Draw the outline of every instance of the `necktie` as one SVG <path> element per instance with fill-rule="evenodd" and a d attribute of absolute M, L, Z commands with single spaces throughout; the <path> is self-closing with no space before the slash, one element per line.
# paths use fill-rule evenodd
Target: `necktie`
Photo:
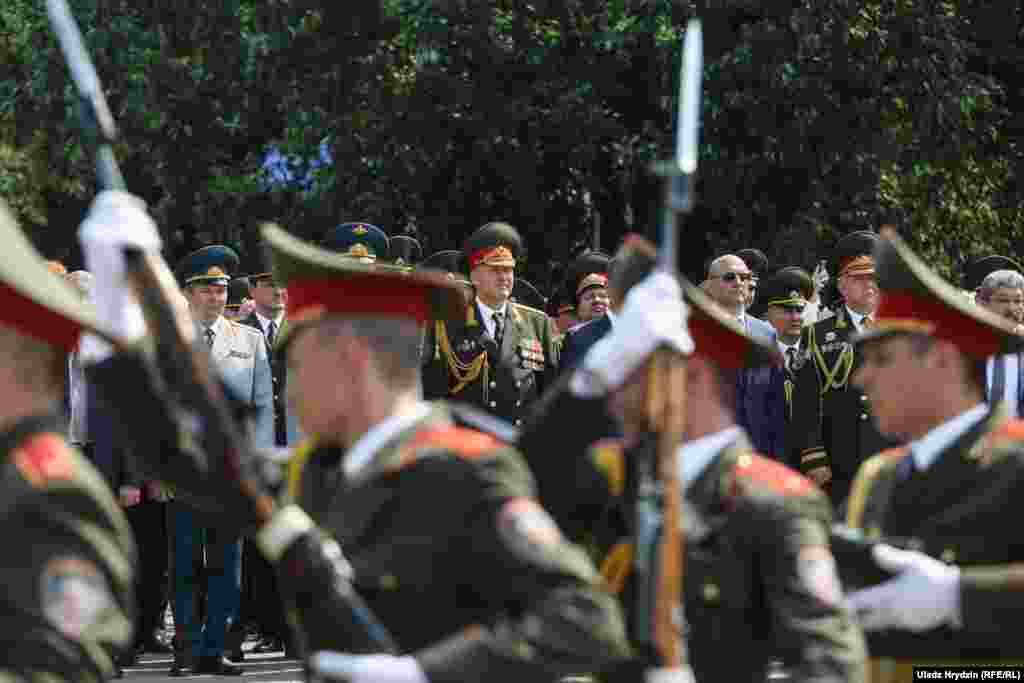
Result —
<path fill-rule="evenodd" d="M 897 464 L 895 473 L 896 483 L 904 482 L 910 479 L 917 470 L 912 454 L 909 450 Z"/>
<path fill-rule="evenodd" d="M 269 346 L 273 348 L 277 330 L 277 326 L 275 321 L 271 320 L 268 325 L 267 334 L 267 341 Z"/>
<path fill-rule="evenodd" d="M 786 349 L 785 356 L 787 357 L 785 358 L 786 366 L 787 370 L 792 370 L 794 362 L 796 357 L 797 351 L 795 347 L 790 347 Z"/>
<path fill-rule="evenodd" d="M 215 334 L 212 328 L 206 328 L 204 332 L 206 341 L 208 348 L 212 348 L 214 341 Z"/>
<path fill-rule="evenodd" d="M 994 404 L 1003 400 L 1005 392 L 1006 378 L 1006 364 L 1004 356 L 995 356 L 992 360 L 993 365 L 992 380 L 989 390 L 989 403 Z"/>
<path fill-rule="evenodd" d="M 503 336 L 503 322 L 502 315 L 496 311 L 492 317 L 494 324 L 494 339 L 498 347 L 501 347 Z"/>

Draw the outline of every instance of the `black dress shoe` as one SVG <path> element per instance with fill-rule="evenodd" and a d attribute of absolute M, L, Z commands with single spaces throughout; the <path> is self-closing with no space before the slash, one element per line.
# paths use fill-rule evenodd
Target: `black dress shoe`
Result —
<path fill-rule="evenodd" d="M 230 662 L 239 663 L 243 662 L 245 659 L 245 654 L 241 647 L 232 650 L 227 654 L 227 658 Z"/>
<path fill-rule="evenodd" d="M 197 674 L 211 674 L 227 676 L 237 676 L 243 674 L 244 669 L 238 665 L 234 664 L 219 656 L 202 656 L 198 658 L 197 663 L 193 671 Z"/>
<path fill-rule="evenodd" d="M 163 654 L 168 654 L 172 652 L 173 648 L 168 644 L 162 641 L 154 635 L 147 639 L 138 642 L 136 646 L 136 651 L 140 654 L 144 653 Z"/>
<path fill-rule="evenodd" d="M 254 652 L 262 654 L 277 652 L 283 651 L 284 647 L 281 640 L 271 636 L 269 636 L 262 639 L 253 649 Z"/>
<path fill-rule="evenodd" d="M 168 676 L 176 677 L 185 675 L 193 668 L 194 662 L 192 657 L 181 650 L 175 650 L 172 665 L 168 672 Z"/>

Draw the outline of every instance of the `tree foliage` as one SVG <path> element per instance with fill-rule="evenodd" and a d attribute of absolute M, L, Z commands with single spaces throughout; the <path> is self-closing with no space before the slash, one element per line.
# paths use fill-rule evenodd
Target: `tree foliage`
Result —
<path fill-rule="evenodd" d="M 552 265 L 587 243 L 613 248 L 624 232 L 654 232 L 662 194 L 646 168 L 671 149 L 681 26 L 695 13 L 704 20 L 706 53 L 699 205 L 684 227 L 684 266 L 694 276 L 713 252 L 760 246 L 778 263 L 813 265 L 844 232 L 893 222 L 947 274 L 969 257 L 989 251 L 1014 252 L 1021 246 L 1021 90 L 1014 85 L 1022 53 L 1018 6 L 974 0 L 801 0 L 781 1 L 563 0 L 387 0 L 339 4 L 300 0 L 180 0 L 176 1 L 74 0 L 123 137 L 119 151 L 131 189 L 149 200 L 174 257 L 211 240 L 233 242 L 249 253 L 257 248 L 254 225 L 268 218 L 312 239 L 343 220 L 365 220 L 419 237 L 428 251 L 456 247 L 472 229 L 491 219 L 517 224 L 528 241 L 530 279 L 546 286 Z M 93 191 L 90 166 L 77 141 L 71 87 L 37 0 L 7 0 L 0 9 L 0 190 L 50 255 L 73 258 L 73 231 Z M 281 183 L 263 165 L 269 149 L 286 157 L 293 182 Z"/>

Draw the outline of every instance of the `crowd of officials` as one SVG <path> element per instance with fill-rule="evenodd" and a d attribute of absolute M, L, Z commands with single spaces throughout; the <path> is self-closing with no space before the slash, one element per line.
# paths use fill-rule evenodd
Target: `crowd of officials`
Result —
<path fill-rule="evenodd" d="M 795 680 L 885 680 L 905 658 L 1006 660 L 998 596 L 1014 585 L 1002 567 L 1022 558 L 992 549 L 992 521 L 1016 480 L 1024 431 L 1016 422 L 1024 389 L 1024 367 L 1014 343 L 1024 321 L 1024 275 L 1016 261 L 997 255 L 973 262 L 957 289 L 938 279 L 896 238 L 862 230 L 842 237 L 818 271 L 769 262 L 757 249 L 739 249 L 709 261 L 702 282 L 692 286 L 655 272 L 653 246 L 635 237 L 613 255 L 589 249 L 574 259 L 553 291 L 544 294 L 515 274 L 524 248 L 516 228 L 500 221 L 479 227 L 460 249 L 424 257 L 416 240 L 357 221 L 337 226 L 315 246 L 268 238 L 268 250 L 243 259 L 227 245 L 209 245 L 185 257 L 174 270 L 196 331 L 233 402 L 245 407 L 248 438 L 281 473 L 273 493 L 290 514 L 258 538 L 215 522 L 168 483 L 145 477 L 134 463 L 140 442 L 121 433 L 144 429 L 98 398 L 73 343 L 64 366 L 63 418 L 66 435 L 104 478 L 128 521 L 137 549 L 133 644 L 116 655 L 116 665 L 129 666 L 146 650 L 173 653 L 172 674 L 238 675 L 248 650 L 298 656 L 336 641 L 320 634 L 325 606 L 303 598 L 277 564 L 296 535 L 317 527 L 338 539 L 380 614 L 413 656 L 350 658 L 348 678 L 354 681 L 515 680 L 518 675 L 604 672 L 613 681 L 637 675 L 625 630 L 591 582 L 629 596 L 631 493 L 635 495 L 637 452 L 650 446 L 642 370 L 656 345 L 666 345 L 687 357 L 687 442 L 678 459 L 687 502 L 686 613 L 691 665 L 699 680 L 758 680 L 779 665 Z M 463 532 L 489 551 L 439 559 L 439 527 L 412 513 L 371 520 L 398 490 L 415 506 L 422 491 L 406 483 L 369 495 L 361 483 L 411 469 L 437 486 L 430 512 L 445 529 L 464 494 L 457 481 L 475 481 L 475 513 L 494 509 L 497 526 L 478 529 L 468 517 Z M 858 591 L 848 603 L 829 545 L 831 519 L 843 520 L 870 536 L 908 543 L 874 548 L 878 564 L 908 583 Z M 88 301 L 94 275 L 46 263 Z M 368 403 L 333 412 L 325 407 L 347 381 Z M 514 443 L 530 473 L 477 456 L 503 449 Z M 345 366 L 309 369 L 332 340 Z M 454 452 L 458 464 L 426 466 L 419 450 Z M 414 341 L 413 384 L 398 359 L 408 340 Z M 906 609 L 885 611 L 885 588 L 907 597 Z M 363 552 L 367 537 L 383 534 L 389 554 Z M 456 316 L 439 313 L 440 292 L 459 301 Z M 390 360 L 360 365 L 359 343 Z M 518 561 L 526 567 L 501 586 L 495 576 Z M 403 407 L 373 418 L 372 399 Z M 897 377 L 902 353 L 920 374 Z M 52 596 L 56 604 L 82 599 L 69 588 Z M 866 653 L 889 658 L 889 670 L 868 664 Z M 460 628 L 480 622 L 490 625 L 487 637 Z M 984 565 L 980 575 L 948 570 L 959 565 Z M 420 398 L 474 408 L 432 408 Z M 471 580 L 461 562 L 482 564 Z M 747 657 L 730 656 L 732 647 L 749 648 Z M 954 445 L 964 457 L 942 459 Z M 486 592 L 515 594 L 493 602 Z M 352 321 L 332 329 L 333 316 Z M 412 320 L 410 329 L 384 320 Z M 174 632 L 163 629 L 170 608 Z"/>

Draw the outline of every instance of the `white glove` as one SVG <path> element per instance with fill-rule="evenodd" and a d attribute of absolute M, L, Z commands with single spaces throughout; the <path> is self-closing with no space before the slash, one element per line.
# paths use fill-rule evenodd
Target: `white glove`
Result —
<path fill-rule="evenodd" d="M 430 683 L 416 660 L 410 656 L 399 657 L 388 655 L 347 655 L 342 653 L 329 651 L 321 651 L 313 654 L 310 659 L 310 668 L 313 675 L 330 680 L 346 681 L 348 683 Z"/>
<path fill-rule="evenodd" d="M 610 334 L 598 341 L 585 356 L 581 370 L 576 373 L 570 382 L 570 389 L 574 394 L 594 396 L 619 387 L 660 344 L 666 344 L 685 355 L 693 352 L 694 344 L 687 327 L 688 307 L 683 299 L 680 284 L 674 276 L 662 271 L 655 271 L 630 290 Z"/>
<path fill-rule="evenodd" d="M 81 225 L 78 235 L 83 248 L 87 269 L 93 274 L 94 280 L 90 295 L 99 323 L 128 342 L 144 336 L 146 329 L 142 310 L 125 282 L 124 248 L 134 247 L 147 251 L 158 251 L 162 244 L 155 223 L 146 211 L 144 201 L 124 191 L 106 190 L 97 195 L 86 218 Z M 109 345 L 91 334 L 82 338 L 81 354 L 84 362 L 98 362 L 111 353 Z"/>
<path fill-rule="evenodd" d="M 878 545 L 873 550 L 875 560 L 881 567 L 899 575 L 881 584 L 857 591 L 848 596 L 847 603 L 856 613 L 861 626 L 868 631 L 881 630 L 890 628 L 913 631 L 924 631 L 946 624 L 960 627 L 960 570 L 919 552 L 902 550 L 886 545 Z"/>

